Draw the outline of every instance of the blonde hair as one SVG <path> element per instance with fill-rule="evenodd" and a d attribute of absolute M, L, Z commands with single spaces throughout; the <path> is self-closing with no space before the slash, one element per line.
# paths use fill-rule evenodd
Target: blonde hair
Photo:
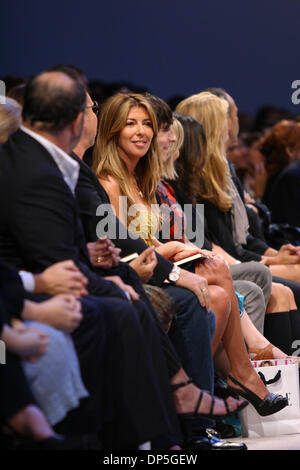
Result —
<path fill-rule="evenodd" d="M 218 97 L 208 92 L 201 92 L 186 99 L 179 103 L 175 112 L 185 115 L 191 116 L 203 125 L 206 138 L 207 150 L 207 157 L 203 168 L 201 172 L 201 180 L 199 183 L 201 187 L 201 196 L 214 204 L 221 210 L 226 211 L 230 209 L 232 202 L 229 192 L 230 188 L 230 172 L 226 156 L 226 148 L 222 136 L 228 113 L 228 104 L 226 100 Z"/>
<path fill-rule="evenodd" d="M 6 142 L 10 135 L 14 132 L 20 127 L 22 120 L 21 116 L 22 110 L 21 106 L 14 99 L 6 97 L 4 103 L 0 103 L 0 143 Z"/>
<path fill-rule="evenodd" d="M 168 156 L 166 161 L 162 163 L 163 169 L 162 177 L 171 180 L 176 180 L 177 174 L 175 167 L 174 157 L 178 151 L 179 152 L 184 140 L 184 131 L 182 126 L 179 120 L 174 117 L 173 122 L 171 125 L 176 136 L 176 141 L 171 143 L 168 153 Z"/>
<path fill-rule="evenodd" d="M 152 123 L 153 131 L 153 137 L 147 154 L 140 159 L 135 169 L 135 176 L 138 187 L 142 194 L 145 200 L 149 205 L 157 203 L 155 194 L 162 170 L 157 147 L 156 137 L 158 130 L 155 114 L 149 102 L 143 95 L 132 93 L 128 94 L 118 93 L 108 99 L 101 108 L 99 131 L 93 153 L 93 163 L 92 168 L 98 178 L 106 178 L 110 176 L 114 177 L 119 183 L 121 194 L 128 197 L 129 205 L 136 203 L 134 193 L 130 185 L 129 172 L 124 162 L 118 153 L 118 144 L 120 132 L 125 126 L 128 114 L 131 108 L 136 107 L 143 107 L 147 112 Z"/>

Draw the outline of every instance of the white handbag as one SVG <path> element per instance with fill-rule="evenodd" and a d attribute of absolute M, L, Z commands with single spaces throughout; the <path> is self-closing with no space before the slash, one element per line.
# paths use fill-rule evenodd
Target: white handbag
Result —
<path fill-rule="evenodd" d="M 256 411 L 254 407 L 250 404 L 240 413 L 242 436 L 251 438 L 276 436 L 288 434 L 300 434 L 300 403 L 299 380 L 299 363 L 291 357 L 286 359 L 255 361 L 252 364 L 256 371 L 264 382 L 270 392 L 282 395 L 288 397 L 288 405 L 280 411 L 272 415 L 266 416 L 260 416 Z"/>

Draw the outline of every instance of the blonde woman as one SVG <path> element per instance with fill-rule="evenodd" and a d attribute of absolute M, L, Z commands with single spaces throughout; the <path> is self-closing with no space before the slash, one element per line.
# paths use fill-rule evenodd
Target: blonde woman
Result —
<path fill-rule="evenodd" d="M 161 204 L 165 204 L 177 212 L 177 218 L 185 219 L 182 207 L 177 201 L 176 184 L 171 185 L 172 181 L 179 179 L 181 184 L 178 186 L 184 186 L 186 192 L 190 193 L 187 189 L 190 183 L 191 188 L 196 187 L 199 177 L 198 171 L 200 171 L 206 160 L 206 140 L 202 125 L 189 116 L 179 115 L 175 115 L 178 119 L 174 118 L 173 128 L 178 140 L 170 146 L 170 151 L 163 160 L 163 176 L 169 180 L 169 182 L 162 178 L 158 186 L 158 197 Z M 251 321 L 245 309 L 241 316 L 241 325 L 243 334 L 248 348 L 248 352 L 251 358 L 255 360 L 267 358 L 271 359 L 276 358 L 283 358 L 287 356 L 279 349 L 268 341 L 255 327 Z M 223 269 L 219 266 L 219 271 L 218 284 L 222 286 L 222 281 L 224 277 Z M 275 292 L 271 296 L 270 305 L 280 302 L 280 299 L 275 299 Z M 176 236 L 176 224 L 171 232 L 170 238 Z M 181 204 L 191 204 L 192 198 L 189 203 L 187 197 L 184 202 L 182 194 Z M 265 313 L 265 303 L 263 303 L 261 313 L 264 317 Z M 175 165 L 175 161 L 177 165 L 179 175 L 178 177 Z M 185 226 L 184 221 L 178 225 Z M 213 303 L 211 308 L 216 312 Z M 185 232 L 183 233 L 184 240 L 186 238 Z M 205 266 L 199 265 L 204 270 Z M 269 310 L 269 305 L 268 312 L 274 312 Z M 186 241 L 190 244 L 190 240 Z"/>
<path fill-rule="evenodd" d="M 201 172 L 197 174 L 197 186 L 193 190 L 193 197 L 199 203 L 203 203 L 205 207 L 205 215 L 214 248 L 222 253 L 226 257 L 228 253 L 230 264 L 233 258 L 242 261 L 260 261 L 264 264 L 269 259 L 276 263 L 276 258 L 286 262 L 291 259 L 295 262 L 300 259 L 295 255 L 283 250 L 277 257 L 260 256 L 244 248 L 247 244 L 248 230 L 248 223 L 243 204 L 233 181 L 226 156 L 226 130 L 228 123 L 228 102 L 224 99 L 206 91 L 192 96 L 183 101 L 177 106 L 176 111 L 194 118 L 204 126 L 207 145 L 207 157 Z M 264 334 L 269 339 L 288 354 L 290 354 L 293 341 L 293 332 L 288 325 L 292 322 L 287 321 L 287 312 L 298 312 L 293 293 L 298 291 L 299 286 L 295 283 L 284 280 L 284 285 L 272 283 L 272 295 L 271 302 L 268 307 L 274 315 L 267 315 Z M 291 273 L 295 273 L 296 269 L 300 268 L 300 264 L 291 266 Z M 271 265 L 270 269 L 273 275 L 279 272 L 272 269 L 277 267 Z M 300 331 L 293 320 L 293 330 Z M 182 186 L 183 182 L 180 174 L 178 186 Z M 292 339 L 288 342 L 283 341 L 284 337 Z M 275 329 L 275 324 L 281 326 Z"/>
<path fill-rule="evenodd" d="M 4 103 L 0 103 L 0 144 L 6 142 L 11 134 L 17 130 L 20 127 L 22 120 L 21 116 L 22 110 L 21 106 L 14 99 L 6 97 Z"/>
<path fill-rule="evenodd" d="M 248 233 L 248 218 L 242 201 L 232 178 L 226 154 L 226 144 L 228 133 L 228 115 L 229 105 L 227 101 L 209 92 L 202 92 L 185 99 L 177 106 L 176 111 L 181 114 L 191 116 L 204 126 L 207 143 L 207 160 L 202 170 L 198 188 L 199 194 L 205 205 L 206 216 L 209 228 L 215 234 L 215 243 L 225 249 L 228 254 L 241 261 L 248 261 L 252 260 L 259 261 L 268 266 L 273 275 L 295 282 L 300 282 L 300 265 L 299 248 L 289 245 L 283 246 L 277 253 L 268 247 L 262 255 L 256 250 L 255 245 L 247 246 L 251 237 Z"/>

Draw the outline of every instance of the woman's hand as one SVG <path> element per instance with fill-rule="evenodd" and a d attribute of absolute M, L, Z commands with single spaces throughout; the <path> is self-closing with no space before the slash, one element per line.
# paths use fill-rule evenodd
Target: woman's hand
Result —
<path fill-rule="evenodd" d="M 156 251 L 161 255 L 173 262 L 178 261 L 187 257 L 196 254 L 202 251 L 198 248 L 193 249 L 180 242 L 172 241 L 162 244 L 160 242 L 154 241 L 156 239 L 153 239 L 154 246 Z"/>
<path fill-rule="evenodd" d="M 210 308 L 210 293 L 208 288 L 208 284 L 207 280 L 203 277 L 197 274 L 181 269 L 179 279 L 175 284 L 180 287 L 184 287 L 192 291 L 198 298 L 200 305 L 208 310 L 209 312 Z"/>
<path fill-rule="evenodd" d="M 150 247 L 145 250 L 135 259 L 129 263 L 131 267 L 135 270 L 143 283 L 147 283 L 152 276 L 155 268 L 157 264 L 157 258 L 154 251 L 154 247 Z"/>
<path fill-rule="evenodd" d="M 36 321 L 47 324 L 51 326 L 67 333 L 73 332 L 78 326 L 82 320 L 81 305 L 80 301 L 77 300 L 75 296 L 62 294 L 40 303 L 29 301 L 25 301 L 24 309 L 22 313 L 24 319 Z"/>
<path fill-rule="evenodd" d="M 1 338 L 2 338 L 6 345 L 8 350 L 18 355 L 24 360 L 35 362 L 46 352 L 49 341 L 47 334 L 35 327 L 27 326 L 24 323 L 17 321 L 13 327 L 6 325 L 4 325 Z"/>
<path fill-rule="evenodd" d="M 86 285 L 87 287 L 88 282 L 87 278 L 83 275 L 72 260 L 68 260 L 56 263 L 46 269 L 40 274 L 35 275 L 35 293 L 54 295 L 61 294 L 71 294 L 77 297 L 81 297 L 87 294 Z"/>

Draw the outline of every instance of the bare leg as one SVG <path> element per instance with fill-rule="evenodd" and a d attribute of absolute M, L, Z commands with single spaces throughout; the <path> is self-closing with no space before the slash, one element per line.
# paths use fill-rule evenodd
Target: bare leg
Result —
<path fill-rule="evenodd" d="M 203 263 L 197 267 L 197 272 L 207 278 L 209 284 L 214 284 L 222 287 L 229 297 L 231 304 L 230 314 L 222 337 L 222 342 L 231 365 L 230 374 L 249 389 L 256 393 L 261 399 L 265 399 L 269 392 L 254 370 L 250 361 L 246 347 L 241 327 L 240 313 L 237 298 L 234 289 L 230 273 L 226 265 L 217 261 L 216 263 L 208 262 Z M 234 386 L 229 379 L 228 384 Z"/>
<path fill-rule="evenodd" d="M 255 327 L 251 321 L 245 309 L 243 315 L 241 319 L 241 324 L 243 335 L 249 350 L 249 355 L 252 359 L 257 353 L 250 353 L 251 350 L 261 350 L 267 347 L 270 343 Z M 274 358 L 284 358 L 288 356 L 274 345 L 272 348 L 272 353 Z"/>
<path fill-rule="evenodd" d="M 272 288 L 270 298 L 267 307 L 266 314 L 271 313 L 283 312 L 291 310 L 297 309 L 294 296 L 292 290 L 282 284 L 276 283 L 272 283 Z"/>
<path fill-rule="evenodd" d="M 178 413 L 185 413 L 194 412 L 197 401 L 199 397 L 199 388 L 192 383 L 180 388 L 179 388 L 173 393 L 175 402 L 176 409 Z M 211 403 L 211 399 L 210 395 L 205 393 L 199 408 L 199 413 L 207 413 L 210 411 Z M 214 406 L 213 413 L 222 415 L 227 413 L 225 405 L 222 399 L 215 397 L 215 402 Z M 174 385 L 183 382 L 187 382 L 188 377 L 183 369 L 180 369 L 176 375 L 172 377 L 171 384 Z M 231 397 L 227 399 L 228 408 L 229 406 L 230 411 L 234 411 L 244 400 L 237 400 Z"/>
<path fill-rule="evenodd" d="M 270 270 L 273 276 L 281 277 L 282 278 L 297 282 L 300 282 L 300 264 L 292 264 L 288 265 L 272 265 L 270 266 Z"/>
<path fill-rule="evenodd" d="M 216 328 L 212 344 L 212 351 L 214 356 L 217 349 L 223 336 L 229 318 L 231 307 L 231 303 L 229 297 L 225 291 L 225 290 L 218 286 L 209 285 L 208 287 L 210 292 L 211 304 L 211 308 L 215 314 L 216 322 Z"/>

